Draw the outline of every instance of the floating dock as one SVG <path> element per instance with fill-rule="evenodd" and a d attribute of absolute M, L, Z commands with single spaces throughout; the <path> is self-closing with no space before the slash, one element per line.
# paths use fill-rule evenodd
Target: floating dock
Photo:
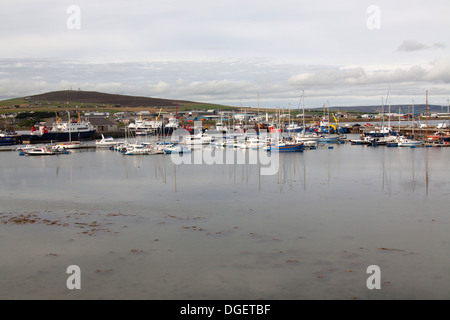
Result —
<path fill-rule="evenodd" d="M 6 148 L 0 148 L 0 152 L 13 151 L 19 151 L 17 150 L 24 146 L 25 145 L 17 145 L 13 146 L 10 146 Z M 74 148 L 70 149 L 70 148 L 67 150 L 88 150 L 97 149 L 96 145 L 82 145 L 78 148 Z"/>

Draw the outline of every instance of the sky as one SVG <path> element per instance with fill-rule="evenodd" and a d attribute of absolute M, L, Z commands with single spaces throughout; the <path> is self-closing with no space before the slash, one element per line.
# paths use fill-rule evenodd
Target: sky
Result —
<path fill-rule="evenodd" d="M 204 102 L 247 107 L 289 108 L 335 106 L 425 103 L 427 90 L 430 104 L 447 105 L 450 97 L 450 43 L 448 35 L 450 28 L 450 4 L 449 0 L 411 1 L 351 0 L 346 1 L 262 0 L 166 0 L 162 1 L 146 0 L 57 0 L 0 0 L 0 100 L 66 89 L 92 91 Z"/>

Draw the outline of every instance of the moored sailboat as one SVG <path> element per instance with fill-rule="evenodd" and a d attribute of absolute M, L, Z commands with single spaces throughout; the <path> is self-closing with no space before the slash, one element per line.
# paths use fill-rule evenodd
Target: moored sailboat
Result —
<path fill-rule="evenodd" d="M 423 145 L 423 142 L 418 140 L 409 139 L 401 136 L 401 137 L 398 138 L 397 145 L 399 147 L 418 147 Z"/>
<path fill-rule="evenodd" d="M 285 141 L 281 140 L 276 142 L 269 145 L 269 151 L 274 152 L 302 152 L 304 149 L 304 144 L 303 142 L 299 142 Z"/>

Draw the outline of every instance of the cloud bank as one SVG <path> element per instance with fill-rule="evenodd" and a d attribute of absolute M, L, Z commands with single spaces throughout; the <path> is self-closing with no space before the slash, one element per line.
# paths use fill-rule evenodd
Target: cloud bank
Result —
<path fill-rule="evenodd" d="M 400 2 L 380 0 L 376 3 L 378 16 L 374 17 L 366 10 L 375 3 L 357 0 L 339 2 L 328 0 L 309 1 L 303 0 L 289 0 L 267 1 L 247 0 L 211 1 L 207 0 L 189 1 L 174 0 L 162 1 L 133 0 L 87 1 L 16 0 L 0 2 L 0 38 L 4 45 L 0 51 L 0 98 L 4 99 L 61 89 L 76 88 L 116 93 L 202 101 L 226 104 L 256 106 L 258 94 L 261 103 L 270 106 L 296 106 L 303 90 L 307 91 L 308 103 L 320 105 L 327 100 L 332 104 L 354 105 L 378 102 L 390 86 L 393 99 L 397 97 L 401 103 L 428 90 L 438 99 L 446 101 L 449 91 L 449 61 L 450 53 L 445 32 L 450 29 L 448 14 L 448 0 L 433 0 L 433 6 L 418 0 L 410 0 L 407 6 Z M 368 19 L 380 19 L 380 28 L 368 29 Z M 73 16 L 67 10 L 72 4 L 79 8 L 79 16 Z M 70 28 L 70 20 L 79 18 L 79 28 Z"/>
<path fill-rule="evenodd" d="M 364 66 L 343 67 L 297 64 L 299 63 L 277 64 L 264 60 L 233 61 L 228 60 L 197 62 L 181 61 L 113 63 L 87 63 L 76 61 L 32 60 L 0 60 L 0 96 L 5 98 L 23 96 L 56 90 L 77 89 L 102 92 L 207 102 L 239 106 L 288 107 L 297 108 L 303 91 L 306 93 L 308 105 L 319 107 L 329 100 L 331 104 L 348 105 L 375 104 L 391 89 L 393 99 L 397 98 L 399 103 L 408 102 L 413 98 L 421 99 L 427 89 L 438 100 L 446 101 L 450 82 L 450 59 L 441 58 L 424 65 L 414 65 L 401 68 L 381 68 L 371 69 Z"/>

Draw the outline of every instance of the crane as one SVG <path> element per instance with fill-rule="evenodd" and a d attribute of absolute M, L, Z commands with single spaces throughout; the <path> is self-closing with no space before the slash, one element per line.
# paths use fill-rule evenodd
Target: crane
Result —
<path fill-rule="evenodd" d="M 55 115 L 56 123 L 60 123 L 62 121 L 61 117 L 60 119 L 57 112 L 56 111 L 56 107 L 55 109 Z"/>
<path fill-rule="evenodd" d="M 162 108 L 160 108 L 158 115 L 156 119 L 158 122 L 159 120 L 159 119 L 161 112 Z"/>

